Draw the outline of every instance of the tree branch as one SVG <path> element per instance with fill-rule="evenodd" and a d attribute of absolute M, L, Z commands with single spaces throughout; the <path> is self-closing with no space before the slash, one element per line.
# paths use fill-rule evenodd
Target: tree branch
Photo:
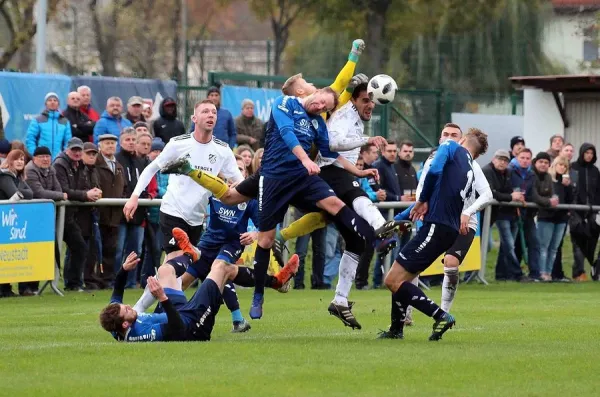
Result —
<path fill-rule="evenodd" d="M 15 34 L 15 32 L 14 25 L 12 20 L 8 14 L 8 12 L 4 9 L 3 2 L 0 6 L 0 13 L 6 22 L 6 25 L 10 33 L 10 39 L 12 40 Z"/>

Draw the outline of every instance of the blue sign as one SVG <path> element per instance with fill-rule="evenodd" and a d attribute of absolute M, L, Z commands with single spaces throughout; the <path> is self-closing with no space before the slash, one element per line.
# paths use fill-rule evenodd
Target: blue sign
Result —
<path fill-rule="evenodd" d="M 5 129 L 5 138 L 10 141 L 16 139 L 24 141 L 27 129 L 31 121 L 45 109 L 44 101 L 45 95 L 50 92 L 55 92 L 58 96 L 61 104 L 61 108 L 66 107 L 66 99 L 71 87 L 71 78 L 67 76 L 57 75 L 35 74 L 0 72 L 0 109 Z"/>
<path fill-rule="evenodd" d="M 282 95 L 281 90 L 273 89 L 255 88 L 249 87 L 223 86 L 221 89 L 221 104 L 223 108 L 229 110 L 235 118 L 241 114 L 241 104 L 244 99 L 251 99 L 255 105 L 255 116 L 266 122 L 270 118 L 272 104 L 276 98 Z"/>
<path fill-rule="evenodd" d="M 55 208 L 53 202 L 32 202 L 23 201 L 0 204 L 0 283 L 11 283 L 15 282 L 49 280 L 54 278 L 55 228 Z"/>

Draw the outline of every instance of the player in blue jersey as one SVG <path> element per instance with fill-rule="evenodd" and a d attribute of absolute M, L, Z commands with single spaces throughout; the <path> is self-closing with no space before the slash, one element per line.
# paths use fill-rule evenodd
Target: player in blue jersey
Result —
<path fill-rule="evenodd" d="M 328 184 L 318 176 L 320 169 L 307 154 L 314 142 L 322 155 L 332 158 L 340 158 L 339 154 L 330 151 L 327 128 L 320 114 L 335 109 L 337 105 L 337 94 L 329 88 L 323 88 L 303 99 L 287 96 L 278 97 L 274 102 L 270 119 L 267 125 L 265 137 L 265 149 L 262 160 L 259 184 L 259 229 L 258 242 L 255 257 L 255 269 L 256 285 L 250 315 L 254 319 L 261 318 L 264 299 L 264 284 L 261 279 L 265 277 L 270 257 L 270 251 L 275 238 L 277 224 L 282 221 L 290 204 L 304 211 L 324 210 L 330 215 L 339 227 L 341 233 L 349 236 L 351 244 L 364 245 L 366 240 L 371 244 L 375 238 L 375 233 L 371 226 L 338 198 Z"/>
<path fill-rule="evenodd" d="M 118 341 L 133 342 L 182 341 L 210 341 L 215 319 L 222 301 L 222 294 L 225 283 L 229 280 L 241 285 L 247 285 L 250 278 L 246 272 L 239 271 L 238 267 L 221 262 L 214 264 L 206 279 L 188 302 L 177 280 L 177 264 L 170 260 L 159 268 L 157 278 L 151 276 L 148 280 L 149 289 L 154 297 L 159 300 L 163 312 L 150 314 L 140 313 L 130 306 L 122 303 L 127 274 L 134 269 L 139 261 L 135 253 L 130 253 L 117 275 L 110 304 L 101 311 L 100 318 L 101 326 Z M 192 255 L 194 260 L 198 260 L 198 253 L 183 230 L 174 227 L 173 235 L 181 249 L 188 255 Z"/>
<path fill-rule="evenodd" d="M 472 167 L 473 159 L 487 151 L 487 135 L 478 130 L 471 130 L 458 143 L 452 140 L 448 140 L 439 146 L 424 182 L 423 189 L 411 212 L 412 221 L 423 220 L 423 225 L 412 240 L 400 252 L 385 279 L 385 284 L 392 293 L 392 314 L 390 330 L 380 332 L 380 338 L 388 338 L 399 339 L 403 338 L 404 319 L 408 307 L 412 306 L 435 320 L 430 340 L 439 340 L 445 332 L 456 323 L 452 315 L 444 311 L 411 282 L 420 273 L 429 267 L 438 257 L 449 249 L 455 241 L 461 227 L 461 215 L 465 201 L 471 194 L 474 173 Z"/>

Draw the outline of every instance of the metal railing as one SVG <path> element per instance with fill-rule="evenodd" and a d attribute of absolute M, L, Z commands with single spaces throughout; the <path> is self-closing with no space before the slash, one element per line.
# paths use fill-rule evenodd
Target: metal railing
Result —
<path fill-rule="evenodd" d="M 529 202 L 525 203 L 513 202 L 499 202 L 495 200 L 483 210 L 483 216 L 480 223 L 481 237 L 481 269 L 477 272 L 473 272 L 469 282 L 473 277 L 477 277 L 482 283 L 487 284 L 485 280 L 485 270 L 486 266 L 490 231 L 492 206 L 506 206 L 520 208 L 541 208 L 537 204 Z M 106 198 L 93 202 L 63 201 L 53 202 L 57 208 L 57 216 L 56 235 L 57 241 L 61 242 L 64 236 L 65 212 L 67 206 L 87 207 L 118 206 L 122 207 L 126 204 L 127 199 Z M 600 205 L 559 204 L 555 207 L 543 208 L 553 210 L 572 210 L 592 212 L 600 212 Z M 389 220 L 393 218 L 395 209 L 403 209 L 408 207 L 415 202 L 384 202 L 375 204 L 379 209 L 388 209 L 387 218 Z M 138 199 L 138 206 L 161 206 L 162 200 L 160 199 Z M 387 257 L 384 262 L 385 270 L 389 270 L 389 261 Z M 28 200 L 28 202 L 47 202 L 52 200 Z M 62 244 L 59 244 L 59 249 L 62 257 Z M 7 201 L 0 200 L 0 203 L 9 203 Z"/>

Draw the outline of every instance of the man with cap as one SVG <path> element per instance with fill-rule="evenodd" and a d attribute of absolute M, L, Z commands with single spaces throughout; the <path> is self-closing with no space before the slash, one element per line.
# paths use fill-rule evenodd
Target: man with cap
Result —
<path fill-rule="evenodd" d="M 51 165 L 51 154 L 49 149 L 44 146 L 39 146 L 33 154 L 33 160 L 28 163 L 25 167 L 25 173 L 27 182 L 33 193 L 33 199 L 48 199 L 58 201 L 67 200 L 67 194 L 62 192 L 62 189 L 58 180 L 54 169 Z M 39 282 L 29 282 L 27 283 L 19 283 L 19 288 L 20 292 L 28 289 L 31 291 L 37 291 L 39 286 Z"/>
<path fill-rule="evenodd" d="M 251 146 L 253 150 L 257 150 L 260 146 L 260 142 L 263 136 L 263 131 L 264 123 L 254 115 L 254 102 L 250 99 L 244 99 L 242 102 L 242 113 L 235 120 L 235 126 L 237 134 L 237 145 L 246 144 Z"/>
<path fill-rule="evenodd" d="M 207 95 L 207 99 L 214 103 L 217 109 L 217 119 L 213 134 L 216 139 L 229 145 L 229 147 L 233 149 L 237 146 L 237 134 L 234 120 L 232 114 L 227 110 L 221 107 L 221 97 L 219 88 L 213 86 L 209 88 Z M 193 132 L 195 128 L 195 123 L 193 123 L 190 131 Z"/>
<path fill-rule="evenodd" d="M 96 124 L 94 128 L 94 143 L 98 143 L 100 135 L 111 134 L 115 136 L 117 141 L 123 129 L 132 126 L 132 124 L 128 119 L 121 117 L 122 106 L 122 102 L 120 98 L 115 96 L 116 97 L 110 97 L 107 101 L 106 109 L 102 114 L 100 119 Z"/>
<path fill-rule="evenodd" d="M 80 138 L 84 142 L 88 142 L 92 139 L 95 122 L 94 122 L 84 113 L 80 110 L 81 96 L 76 90 L 68 94 L 67 101 L 67 108 L 63 111 L 63 115 L 68 119 L 71 125 L 72 136 Z"/>
<path fill-rule="evenodd" d="M 53 165 L 63 192 L 67 193 L 67 199 L 73 201 L 95 201 L 102 197 L 102 191 L 96 187 L 90 188 L 88 172 L 82 160 L 84 146 L 82 140 L 78 138 L 71 138 L 68 143 L 66 150 L 57 157 Z M 65 263 L 64 270 L 65 290 L 83 291 L 83 270 L 87 257 L 88 250 L 81 224 L 77 218 L 79 207 L 68 207 L 66 211 L 64 233 L 63 239 L 70 251 L 70 259 Z"/>
<path fill-rule="evenodd" d="M 72 136 L 70 123 L 67 118 L 62 115 L 59 110 L 59 100 L 56 93 L 52 92 L 45 95 L 45 110 L 30 122 L 26 135 L 25 142 L 28 153 L 33 153 L 37 147 L 42 146 L 48 147 L 51 153 L 52 159 L 56 158 L 66 147 L 68 142 Z"/>
<path fill-rule="evenodd" d="M 515 252 L 515 237 L 517 229 L 515 208 L 509 207 L 499 207 L 495 206 L 492 210 L 492 215 L 491 224 L 496 223 L 499 231 L 500 239 L 501 243 L 496 265 L 496 280 L 520 280 L 522 276 L 522 272 L 517 258 Z M 494 199 L 498 201 L 508 202 L 512 201 L 524 203 L 525 199 L 523 193 L 519 191 L 513 191 L 510 174 L 511 172 L 508 168 L 508 164 L 510 160 L 510 152 L 501 149 L 496 151 L 491 162 L 483 167 L 482 170 L 490 186 Z"/>
<path fill-rule="evenodd" d="M 177 105 L 175 99 L 171 97 L 166 97 L 160 105 L 159 111 L 160 117 L 155 120 L 152 125 L 155 137 L 160 138 L 164 144 L 168 143 L 172 138 L 185 134 L 185 128 L 183 123 L 177 119 Z"/>
<path fill-rule="evenodd" d="M 117 146 L 117 137 L 112 134 L 103 134 L 98 137 L 99 143 L 99 153 L 96 160 L 96 170 L 103 198 L 123 198 L 126 183 L 123 166 L 118 162 L 115 155 Z M 102 260 L 99 275 L 102 280 L 101 288 L 107 288 L 114 280 L 114 266 L 117 247 L 118 229 L 122 216 L 121 207 L 104 206 L 99 208 L 99 226 L 102 239 Z"/>
<path fill-rule="evenodd" d="M 144 101 L 140 96 L 133 96 L 129 98 L 127 105 L 127 111 L 121 116 L 125 119 L 129 120 L 133 124 L 139 121 L 145 122 L 146 120 L 142 113 Z"/>

